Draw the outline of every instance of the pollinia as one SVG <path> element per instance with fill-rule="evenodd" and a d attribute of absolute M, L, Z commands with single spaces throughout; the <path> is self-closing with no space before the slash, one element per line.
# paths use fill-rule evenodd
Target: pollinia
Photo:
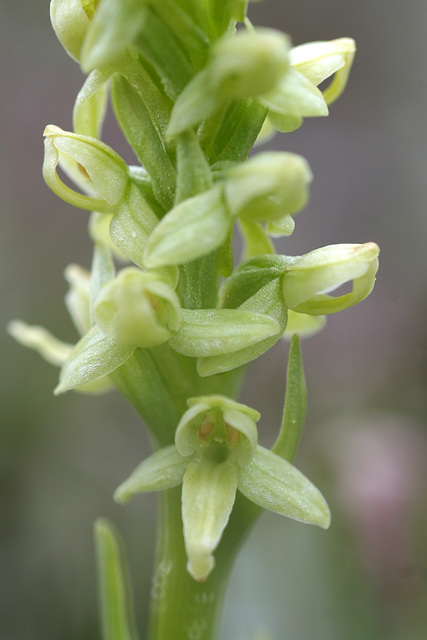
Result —
<path fill-rule="evenodd" d="M 375 243 L 330 245 L 300 256 L 277 255 L 273 239 L 292 234 L 295 216 L 308 202 L 311 172 L 304 158 L 289 152 L 249 151 L 277 132 L 288 133 L 300 127 L 306 117 L 328 116 L 328 107 L 344 90 L 355 52 L 354 41 L 347 38 L 292 47 L 288 36 L 274 29 L 255 29 L 246 17 L 247 0 L 51 0 L 52 26 L 65 49 L 88 76 L 73 105 L 73 132 L 49 124 L 45 130 L 44 178 L 49 187 L 71 206 L 88 211 L 93 251 L 91 270 L 72 264 L 64 271 L 69 287 L 65 302 L 78 333 L 75 345 L 64 343 L 44 329 L 15 320 L 8 328 L 15 338 L 61 369 L 55 394 L 70 391 L 98 394 L 116 387 L 138 411 L 150 431 L 154 450 L 117 489 L 113 498 L 122 504 L 140 493 L 159 491 L 159 531 L 153 593 L 147 636 L 150 640 L 209 640 L 215 636 L 227 578 L 240 543 L 262 508 L 327 529 L 330 521 L 329 509 L 319 490 L 292 465 L 305 415 L 306 393 L 298 335 L 308 335 L 323 328 L 326 316 L 361 302 L 372 290 L 378 265 L 378 247 Z M 246 366 L 275 345 L 284 336 L 290 338 L 287 386 L 283 415 L 275 445 L 269 450 L 257 444 L 258 411 L 234 400 Z M 118 535 L 111 523 L 100 519 L 96 524 L 103 630 L 105 640 L 137 639 L 125 561 Z M 108 99 L 123 133 L 139 161 L 132 167 L 100 139 Z M 233 255 L 233 233 L 237 226 L 242 238 L 242 257 Z M 332 295 L 346 282 L 352 282 L 350 293 Z M 329 78 L 329 84 L 323 91 L 317 87 Z"/>

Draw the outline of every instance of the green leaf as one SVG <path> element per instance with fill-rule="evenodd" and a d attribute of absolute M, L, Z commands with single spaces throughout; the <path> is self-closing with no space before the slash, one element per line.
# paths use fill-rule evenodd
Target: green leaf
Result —
<path fill-rule="evenodd" d="M 231 276 L 223 284 L 220 291 L 220 305 L 225 308 L 236 308 L 238 307 L 268 284 L 282 277 L 285 267 L 282 256 L 272 253 L 270 254 L 257 255 L 250 258 L 237 267 Z M 257 223 L 249 223 L 245 222 L 244 224 L 252 225 Z"/>
<path fill-rule="evenodd" d="M 232 102 L 229 106 L 225 105 L 218 113 L 204 121 L 197 132 L 202 146 L 211 165 L 215 163 L 223 161 L 242 162 L 246 160 L 260 132 L 268 112 L 266 108 L 253 98 L 249 98 Z"/>
<path fill-rule="evenodd" d="M 214 309 L 210 310 L 183 310 L 182 323 L 179 331 L 175 332 L 169 341 L 169 345 L 180 354 L 193 357 L 226 356 L 256 344 L 272 336 L 281 336 L 281 328 L 278 322 L 269 316 L 249 311 L 222 309 Z"/>
<path fill-rule="evenodd" d="M 135 44 L 142 53 L 145 59 L 153 66 L 161 80 L 167 94 L 174 100 L 181 92 L 194 74 L 194 70 L 187 54 L 185 43 L 180 42 L 173 32 L 158 13 L 156 8 L 157 3 L 148 3 L 144 27 L 135 40 Z"/>
<path fill-rule="evenodd" d="M 213 188 L 178 204 L 162 219 L 151 235 L 147 243 L 144 256 L 144 262 L 147 268 L 155 268 L 168 265 L 177 265 L 194 260 L 210 253 L 224 243 L 227 237 L 231 223 L 231 218 L 224 202 L 222 191 L 218 186 Z"/>
<path fill-rule="evenodd" d="M 128 568 L 122 541 L 116 529 L 108 520 L 99 518 L 95 523 L 95 540 L 97 557 L 99 588 L 99 596 L 103 640 L 137 640 L 138 637 L 133 609 L 133 598 Z"/>
<path fill-rule="evenodd" d="M 205 68 L 194 76 L 177 98 L 174 105 L 168 129 L 168 136 L 173 137 L 178 135 L 183 132 L 196 126 L 203 120 L 212 115 L 221 108 L 228 100 L 212 87 L 211 77 L 209 68 Z"/>
<path fill-rule="evenodd" d="M 203 66 L 209 53 L 209 40 L 203 31 L 197 25 L 190 16 L 188 9 L 184 10 L 175 0 L 156 0 L 155 8 L 158 14 L 180 43 L 181 47 L 185 49 L 192 62 L 193 66 L 197 69 Z"/>
<path fill-rule="evenodd" d="M 134 62 L 132 66 L 127 62 L 124 71 L 130 78 L 125 78 L 120 75 L 114 77 L 111 84 L 111 94 L 115 115 L 125 136 L 141 163 L 151 176 L 154 194 L 164 208 L 169 209 L 172 205 L 174 198 L 174 187 L 176 179 L 176 170 L 170 154 L 170 146 L 165 139 L 165 131 L 171 108 L 169 99 L 162 94 L 150 76 L 142 66 Z"/>
<path fill-rule="evenodd" d="M 278 331 L 271 334 L 253 344 L 235 352 L 229 351 L 221 355 L 214 355 L 210 357 L 199 357 L 197 365 L 198 374 L 203 377 L 231 370 L 247 363 L 257 358 L 271 348 L 280 338 L 286 326 L 287 310 L 281 290 L 281 278 L 275 278 L 257 291 L 235 310 L 243 313 L 250 312 L 256 315 L 260 313 L 265 317 L 276 323 Z"/>
<path fill-rule="evenodd" d="M 104 245 L 100 243 L 95 243 L 93 253 L 90 281 L 90 311 L 91 325 L 94 325 L 94 313 L 93 315 L 95 301 L 103 285 L 114 278 L 115 272 L 114 262 L 111 255 L 111 251 Z"/>
<path fill-rule="evenodd" d="M 290 463 L 261 446 L 257 445 L 251 461 L 245 466 L 239 466 L 238 481 L 238 489 L 251 501 L 263 508 L 293 519 L 327 528 L 330 523 L 330 514 L 329 509 L 322 495 L 310 481 Z"/>
<path fill-rule="evenodd" d="M 245 249 L 244 258 L 245 260 L 261 254 L 274 254 L 275 252 L 274 246 L 268 237 L 260 223 L 259 222 L 240 219 L 239 223 L 245 242 Z"/>
<path fill-rule="evenodd" d="M 130 358 L 134 351 L 132 347 L 121 347 L 115 344 L 112 338 L 105 336 L 98 327 L 94 326 L 76 345 L 62 369 L 58 386 L 54 389 L 56 395 L 95 381 L 109 374 Z"/>
<path fill-rule="evenodd" d="M 102 127 L 106 112 L 108 96 L 108 75 L 96 70 L 89 75 L 77 96 L 73 110 L 73 128 L 75 133 L 100 138 Z"/>
<path fill-rule="evenodd" d="M 110 233 L 113 243 L 131 260 L 137 265 L 142 268 L 144 267 L 143 256 L 144 250 L 149 237 L 158 222 L 158 219 L 139 189 L 135 184 L 130 184 L 124 196 L 119 204 L 116 208 L 113 218 L 110 224 Z"/>
<path fill-rule="evenodd" d="M 103 0 L 97 9 L 88 29 L 81 51 L 81 63 L 84 71 L 88 72 L 114 62 L 127 48 L 131 46 L 137 35 L 141 30 L 146 20 L 146 3 L 139 0 Z"/>
<path fill-rule="evenodd" d="M 114 500 L 119 503 L 124 503 L 131 499 L 136 494 L 169 489 L 181 484 L 186 469 L 189 463 L 189 458 L 185 458 L 177 452 L 175 445 L 171 445 L 158 450 L 142 462 L 132 473 L 129 478 L 120 485 L 116 490 L 114 494 Z"/>
<path fill-rule="evenodd" d="M 177 137 L 177 184 L 175 200 L 175 204 L 205 191 L 212 187 L 212 177 L 209 165 L 202 150 L 198 139 L 194 131 L 188 130 Z"/>
<path fill-rule="evenodd" d="M 291 340 L 288 360 L 286 390 L 284 409 L 281 428 L 277 439 L 271 451 L 290 462 L 294 459 L 298 445 L 306 414 L 307 399 L 306 388 L 300 345 L 298 336 L 294 335 Z"/>

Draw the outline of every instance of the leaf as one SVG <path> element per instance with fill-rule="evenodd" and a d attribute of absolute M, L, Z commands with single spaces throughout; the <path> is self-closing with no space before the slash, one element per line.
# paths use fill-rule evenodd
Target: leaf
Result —
<path fill-rule="evenodd" d="M 116 208 L 113 218 L 110 224 L 110 232 L 111 238 L 115 246 L 121 250 L 127 257 L 140 267 L 144 269 L 143 255 L 146 244 L 151 233 L 158 222 L 158 219 L 139 189 L 135 184 L 130 184 L 124 196 L 119 204 Z"/>
<path fill-rule="evenodd" d="M 298 336 L 294 335 L 291 340 L 288 361 L 285 401 L 281 428 L 277 439 L 272 449 L 274 453 L 290 462 L 294 459 L 303 426 L 305 421 L 307 401 L 306 396 L 306 387 L 300 345 Z"/>
<path fill-rule="evenodd" d="M 98 327 L 94 326 L 76 345 L 62 369 L 59 383 L 55 390 L 56 395 L 89 383 L 109 374 L 125 362 L 134 353 L 134 348 L 117 346 L 111 338 L 104 335 Z"/>
<path fill-rule="evenodd" d="M 226 356 L 252 346 L 272 336 L 281 335 L 281 329 L 279 323 L 269 316 L 248 311 L 225 309 L 199 310 L 188 310 L 183 310 L 182 323 L 179 331 L 175 332 L 169 341 L 169 345 L 179 353 L 188 356 L 195 357 Z"/>
<path fill-rule="evenodd" d="M 275 252 L 274 246 L 268 237 L 260 223 L 259 222 L 240 219 L 239 223 L 245 242 L 245 247 L 244 260 L 262 254 L 274 254 Z"/>
<path fill-rule="evenodd" d="M 100 609 L 102 624 L 103 640 L 137 640 L 138 637 L 133 609 L 133 598 L 127 563 L 122 542 L 117 531 L 108 520 L 99 518 L 95 523 L 95 540 L 97 556 L 98 574 L 100 598 Z"/>
<path fill-rule="evenodd" d="M 182 264 L 194 260 L 210 253 L 224 243 L 227 237 L 231 223 L 231 218 L 223 198 L 222 189 L 215 187 L 198 195 L 183 201 L 173 208 L 160 222 L 151 235 L 147 243 L 144 256 L 145 265 L 149 268 L 156 268 L 161 266 Z"/>
<path fill-rule="evenodd" d="M 169 154 L 169 149 L 165 139 L 165 129 L 170 111 L 169 99 L 164 96 L 155 85 L 148 73 L 139 65 L 139 76 L 136 76 L 133 66 L 127 65 L 125 71 L 129 73 L 130 78 L 125 78 L 120 75 L 114 77 L 111 84 L 111 94 L 115 115 L 124 134 L 139 160 L 151 176 L 155 196 L 164 208 L 168 209 L 172 206 L 174 198 L 175 172 L 175 167 Z M 135 87 L 130 81 L 139 81 L 139 89 Z M 154 111 L 154 104 L 158 104 L 158 111 Z"/>
<path fill-rule="evenodd" d="M 89 75 L 77 96 L 73 110 L 73 128 L 75 133 L 100 138 L 101 134 L 102 126 L 106 112 L 108 96 L 108 75 L 96 70 Z"/>
<path fill-rule="evenodd" d="M 168 130 L 168 136 L 173 137 L 183 132 L 196 126 L 203 120 L 209 117 L 219 110 L 227 100 L 218 90 L 213 90 L 212 85 L 211 73 L 209 68 L 205 68 L 194 76 L 177 98 L 172 112 Z"/>

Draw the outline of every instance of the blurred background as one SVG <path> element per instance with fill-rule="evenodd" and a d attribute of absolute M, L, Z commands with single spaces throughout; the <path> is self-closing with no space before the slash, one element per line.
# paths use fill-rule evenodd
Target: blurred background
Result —
<path fill-rule="evenodd" d="M 300 131 L 275 137 L 269 148 L 291 150 L 307 157 L 314 174 L 311 203 L 298 218 L 294 234 L 279 245 L 282 253 L 301 254 L 328 243 L 376 241 L 381 246 L 380 269 L 374 293 L 358 306 L 329 319 L 325 331 L 303 343 L 310 409 L 296 464 L 326 494 L 334 519 L 328 533 L 266 513 L 258 522 L 233 572 L 222 630 L 222 640 L 358 640 L 421 640 L 427 636 L 427 422 L 427 271 L 426 267 L 427 203 L 427 4 L 422 0 L 372 0 L 368 3 L 332 0 L 266 0 L 251 6 L 250 16 L 255 24 L 276 27 L 290 34 L 294 44 L 351 35 L 359 47 L 348 88 L 325 119 L 307 119 Z M 89 267 L 91 249 L 86 234 L 87 215 L 56 199 L 41 179 L 43 129 L 48 122 L 70 130 L 73 101 L 84 79 L 78 67 L 64 52 L 50 27 L 48 0 L 1 3 L 1 253 L 1 449 L 0 638 L 6 640 L 93 640 L 99 638 L 92 528 L 95 517 L 111 517 L 125 535 L 142 629 L 149 590 L 155 527 L 155 498 L 144 495 L 125 508 L 113 504 L 112 491 L 148 452 L 148 439 L 140 421 L 117 393 L 95 398 L 70 393 L 53 398 L 58 372 L 32 352 L 17 345 L 3 330 L 12 317 L 48 327 L 56 336 L 74 343 L 75 334 L 62 302 L 67 287 L 61 273 L 71 261 Z M 262 444 L 272 444 L 281 418 L 287 346 L 278 345 L 251 368 L 241 398 L 261 411 L 260 436 Z M 133 159 L 109 117 L 103 138 L 132 163 Z"/>

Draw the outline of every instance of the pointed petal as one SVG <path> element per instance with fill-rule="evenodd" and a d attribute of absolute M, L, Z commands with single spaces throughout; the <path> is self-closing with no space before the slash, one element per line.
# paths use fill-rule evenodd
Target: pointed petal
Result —
<path fill-rule="evenodd" d="M 229 518 L 235 499 L 237 480 L 237 468 L 227 463 L 212 463 L 205 460 L 190 462 L 184 477 L 182 495 L 182 512 L 185 544 L 188 560 L 187 568 L 191 576 L 199 582 L 204 582 L 213 569 L 215 563 L 213 554 L 219 543 Z"/>
<path fill-rule="evenodd" d="M 186 469 L 188 465 L 189 459 L 180 455 L 174 444 L 158 450 L 142 462 L 133 472 L 128 479 L 121 484 L 116 490 L 114 494 L 114 500 L 120 503 L 124 503 L 131 499 L 135 494 L 167 489 L 177 486 L 182 483 L 183 477 Z"/>
<path fill-rule="evenodd" d="M 55 366 L 62 366 L 69 356 L 73 349 L 73 345 L 61 341 L 55 338 L 52 334 L 42 327 L 33 325 L 29 325 L 19 320 L 13 320 L 7 325 L 7 330 L 10 335 L 21 344 L 38 352 L 46 361 Z"/>
<path fill-rule="evenodd" d="M 330 521 L 330 514 L 329 509 L 322 495 L 318 490 L 305 476 L 289 463 L 261 446 L 257 446 L 250 462 L 247 466 L 239 467 L 238 488 L 247 498 L 259 506 L 274 512 L 306 523 L 319 525 L 323 528 L 328 528 Z"/>

